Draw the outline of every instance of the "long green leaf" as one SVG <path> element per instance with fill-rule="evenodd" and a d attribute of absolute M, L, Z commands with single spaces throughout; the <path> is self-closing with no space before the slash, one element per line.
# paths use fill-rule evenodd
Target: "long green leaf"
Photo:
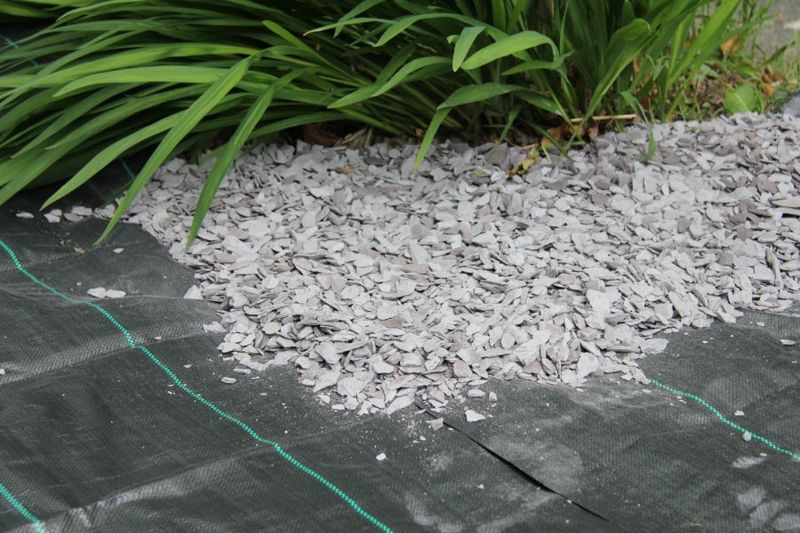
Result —
<path fill-rule="evenodd" d="M 8 111 L 4 113 L 0 113 L 0 142 L 2 142 L 13 130 L 19 124 L 30 115 L 46 106 L 53 98 L 57 90 L 53 88 L 47 90 L 36 92 Z"/>
<path fill-rule="evenodd" d="M 166 58 L 177 57 L 186 57 L 210 55 L 251 55 L 259 51 L 252 48 L 220 44 L 202 43 L 184 43 L 180 44 L 154 45 L 143 45 L 135 49 L 118 53 L 101 59 L 91 60 L 84 63 L 39 77 L 34 77 L 20 87 L 15 92 L 35 87 L 48 87 L 65 84 L 91 74 L 130 67 L 134 67 L 153 63 Z"/>
<path fill-rule="evenodd" d="M 469 70 L 481 67 L 487 64 L 528 49 L 544 45 L 549 45 L 555 54 L 556 52 L 555 43 L 550 39 L 541 33 L 534 31 L 523 31 L 506 37 L 495 42 L 477 51 L 465 60 L 462 66 L 465 70 Z"/>
<path fill-rule="evenodd" d="M 667 81 L 667 85 L 673 85 L 679 77 L 696 68 L 705 61 L 710 54 L 715 53 L 722 41 L 719 37 L 725 30 L 728 23 L 740 4 L 740 0 L 721 0 L 711 16 L 705 23 L 697 36 L 686 50 L 682 51 L 682 58 L 674 66 Z"/>
<path fill-rule="evenodd" d="M 225 74 L 225 69 L 195 66 L 171 65 L 169 66 L 162 66 L 140 67 L 107 71 L 102 73 L 86 76 L 69 83 L 63 87 L 56 93 L 56 97 L 68 95 L 78 90 L 95 85 L 124 84 L 167 83 L 213 83 Z"/>
<path fill-rule="evenodd" d="M 111 127 L 122 123 L 146 109 L 158 104 L 195 93 L 194 87 L 168 91 L 150 96 L 125 102 L 87 121 L 44 150 L 33 150 L 19 157 L 0 162 L 0 185 L 7 184 L 0 192 L 0 205 L 25 186 L 31 183 L 41 174 L 73 150 L 77 149 Z"/>
<path fill-rule="evenodd" d="M 353 92 L 344 96 L 328 105 L 328 108 L 332 109 L 336 109 L 351 106 L 363 101 L 367 100 L 372 97 L 373 97 L 377 89 L 375 85 L 370 85 L 365 87 L 360 88 Z"/>
<path fill-rule="evenodd" d="M 181 113 L 175 113 L 143 128 L 113 143 L 99 152 L 70 179 L 46 200 L 42 206 L 42 210 L 74 191 L 120 157 L 143 142 L 174 127 L 181 118 Z"/>
<path fill-rule="evenodd" d="M 406 61 L 410 57 L 414 50 L 412 46 L 407 46 L 392 58 L 392 59 L 381 72 L 373 84 L 358 89 L 349 94 L 342 97 L 327 106 L 334 109 L 350 106 L 368 99 L 374 96 L 375 92 L 389 80 Z"/>
<path fill-rule="evenodd" d="M 453 53 L 452 62 L 452 69 L 455 73 L 463 63 L 472 46 L 479 35 L 485 30 L 485 26 L 471 26 L 463 29 L 456 42 Z"/>
<path fill-rule="evenodd" d="M 202 91 L 202 87 L 189 86 L 177 89 L 166 90 L 144 97 L 140 96 L 134 97 L 117 102 L 111 108 L 88 121 L 47 147 L 47 150 L 52 150 L 79 145 L 86 138 L 105 130 L 157 105 L 178 101 L 183 98 L 194 96 Z"/>
<path fill-rule="evenodd" d="M 300 73 L 292 73 L 282 78 L 272 85 L 260 96 L 249 110 L 246 116 L 225 146 L 208 175 L 204 184 L 198 200 L 187 242 L 187 247 L 194 239 L 201 226 L 202 222 L 225 175 L 244 144 L 251 136 L 255 128 L 272 102 L 275 94 L 279 92 Z"/>
<path fill-rule="evenodd" d="M 414 73 L 424 68 L 437 65 L 446 65 L 450 64 L 450 59 L 440 56 L 431 56 L 427 57 L 423 57 L 412 60 L 401 68 L 385 83 L 377 88 L 373 95 L 375 97 L 382 95 L 405 81 L 410 76 Z"/>
<path fill-rule="evenodd" d="M 364 0 L 359 2 L 358 2 L 356 6 L 345 14 L 339 19 L 338 23 L 344 23 L 371 9 L 376 6 L 385 2 L 387 0 Z M 344 27 L 342 24 L 338 26 L 335 26 L 334 37 L 338 37 Z"/>
<path fill-rule="evenodd" d="M 194 240 L 205 216 L 224 177 L 240 150 L 271 103 L 275 92 L 271 86 L 255 103 L 248 112 L 244 119 L 217 159 L 204 184 L 197 203 L 187 242 L 187 246 Z"/>
<path fill-rule="evenodd" d="M 438 108 L 439 110 L 451 108 L 472 103 L 488 100 L 504 94 L 525 89 L 519 86 L 492 82 L 476 85 L 471 85 L 458 89 L 443 102 Z"/>
<path fill-rule="evenodd" d="M 13 157 L 17 157 L 22 154 L 37 147 L 77 120 L 85 117 L 87 113 L 109 99 L 114 97 L 130 89 L 132 85 L 127 84 L 123 85 L 106 87 L 92 94 L 78 102 L 66 108 L 62 114 L 52 122 L 31 141 L 20 149 Z"/>
<path fill-rule="evenodd" d="M 609 48 L 611 55 L 605 67 L 605 72 L 595 88 L 590 102 L 584 116 L 584 122 L 592 115 L 614 82 L 625 68 L 629 66 L 635 57 L 639 54 L 646 44 L 650 33 L 650 26 L 644 19 L 635 19 L 627 25 L 616 31 L 609 42 Z"/>
<path fill-rule="evenodd" d="M 438 130 L 448 115 L 452 108 L 447 107 L 437 110 L 432 119 L 424 135 L 415 159 L 415 169 L 419 168 L 427 153 L 428 152 Z"/>
<path fill-rule="evenodd" d="M 160 164 L 167 158 L 175 147 L 242 78 L 250 66 L 252 59 L 248 58 L 236 63 L 225 76 L 212 85 L 183 113 L 179 122 L 169 130 L 161 142 L 151 155 L 129 188 L 113 215 L 98 241 L 105 239 L 144 186 L 151 178 Z"/>
<path fill-rule="evenodd" d="M 502 76 L 511 76 L 526 72 L 532 72 L 538 70 L 546 70 L 557 71 L 561 69 L 568 56 L 566 53 L 565 55 L 561 55 L 552 61 L 540 60 L 527 61 L 503 71 Z"/>
<path fill-rule="evenodd" d="M 652 124 L 648 118 L 644 109 L 641 104 L 630 91 L 624 91 L 620 93 L 622 97 L 628 104 L 645 122 L 647 130 L 648 144 L 644 159 L 647 161 L 652 158 L 657 150 L 657 145 Z"/>
<path fill-rule="evenodd" d="M 376 43 L 373 45 L 376 47 L 384 46 L 390 41 L 414 26 L 419 22 L 429 20 L 442 20 L 446 19 L 453 20 L 472 25 L 480 25 L 480 21 L 459 14 L 442 12 L 443 13 L 428 13 L 403 17 L 390 22 L 387 28 Z"/>

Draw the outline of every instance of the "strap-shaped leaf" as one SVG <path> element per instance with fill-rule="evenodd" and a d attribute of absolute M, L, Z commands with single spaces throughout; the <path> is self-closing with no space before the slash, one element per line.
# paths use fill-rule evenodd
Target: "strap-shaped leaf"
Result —
<path fill-rule="evenodd" d="M 447 117 L 452 108 L 440 108 L 434 115 L 424 135 L 416 156 L 414 169 L 419 168 L 427 153 L 441 125 Z"/>
<path fill-rule="evenodd" d="M 605 72 L 595 88 L 590 102 L 584 116 L 584 122 L 592 115 L 613 84 L 620 74 L 633 60 L 639 54 L 646 44 L 650 34 L 650 26 L 644 19 L 635 19 L 630 23 L 616 31 L 609 42 L 610 55 L 605 66 Z"/>
<path fill-rule="evenodd" d="M 285 76 L 267 88 L 251 107 L 241 123 L 223 149 L 207 177 L 200 194 L 187 241 L 187 246 L 192 242 L 200 228 L 202 222 L 225 175 L 244 144 L 248 140 L 269 106 L 273 102 L 273 97 L 301 73 L 292 73 Z"/>
<path fill-rule="evenodd" d="M 141 129 L 113 143 L 99 152 L 70 179 L 46 200 L 42 206 L 42 210 L 74 191 L 110 164 L 141 143 L 166 131 L 175 125 L 181 117 L 180 112 L 164 118 Z"/>
<path fill-rule="evenodd" d="M 120 220 L 125 211 L 129 208 L 133 201 L 158 168 L 166 159 L 180 142 L 222 99 L 242 78 L 251 64 L 252 58 L 247 58 L 236 63 L 225 76 L 213 84 L 187 109 L 183 112 L 178 123 L 171 128 L 149 158 L 129 188 L 98 241 L 103 240 Z"/>
<path fill-rule="evenodd" d="M 365 0 L 359 2 L 356 6 L 341 17 L 335 26 L 334 37 L 338 36 L 344 27 L 343 23 L 344 23 L 353 19 L 359 15 L 380 4 L 385 2 L 387 0 Z"/>
<path fill-rule="evenodd" d="M 487 100 L 507 93 L 523 90 L 525 89 L 519 86 L 492 82 L 482 84 L 470 85 L 460 88 L 453 92 L 443 103 L 438 106 L 439 110 L 446 109 L 468 104 Z"/>
<path fill-rule="evenodd" d="M 415 59 L 411 61 L 398 70 L 387 82 L 377 88 L 373 95 L 376 97 L 387 92 L 404 81 L 415 72 L 427 67 L 438 65 L 446 65 L 451 62 L 448 58 L 440 56 L 428 56 Z"/>
<path fill-rule="evenodd" d="M 546 36 L 536 31 L 529 30 L 510 35 L 499 40 L 477 51 L 464 61 L 462 67 L 466 70 L 474 69 L 496 61 L 504 57 L 516 54 L 525 50 L 543 45 L 549 45 L 554 53 L 557 57 L 557 50 L 552 40 Z"/>
<path fill-rule="evenodd" d="M 224 75 L 226 70 L 222 68 L 176 65 L 162 66 L 140 67 L 108 71 L 83 77 L 67 84 L 56 93 L 56 97 L 64 96 L 84 88 L 96 85 L 123 84 L 172 83 L 212 83 Z"/>
<path fill-rule="evenodd" d="M 52 122 L 31 141 L 21 149 L 12 157 L 16 157 L 28 151 L 37 147 L 77 120 L 83 118 L 91 111 L 104 102 L 132 88 L 131 84 L 122 84 L 103 88 L 95 92 L 64 109 L 63 113 L 55 120 Z"/>
<path fill-rule="evenodd" d="M 475 41 L 480 34 L 485 30 L 485 26 L 471 26 L 463 29 L 458 38 L 454 47 L 452 62 L 452 70 L 455 72 L 460 68 Z"/>

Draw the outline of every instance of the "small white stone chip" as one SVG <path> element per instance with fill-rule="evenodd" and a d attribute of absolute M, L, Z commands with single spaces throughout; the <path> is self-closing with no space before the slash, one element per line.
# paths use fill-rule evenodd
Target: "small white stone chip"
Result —
<path fill-rule="evenodd" d="M 122 298 L 126 296 L 126 292 L 121 290 L 109 289 L 107 289 L 105 294 L 105 298 L 108 299 L 117 299 Z"/>
<path fill-rule="evenodd" d="M 124 248 L 120 247 L 118 248 L 113 249 L 113 253 L 118 254 L 122 253 L 124 250 Z"/>
<path fill-rule="evenodd" d="M 379 462 L 382 462 L 386 460 L 387 458 L 386 454 L 382 452 L 376 456 L 376 460 Z"/>
<path fill-rule="evenodd" d="M 183 297 L 184 299 L 197 300 L 202 300 L 202 293 L 200 288 L 194 285 L 190 288 L 189 288 Z"/>
<path fill-rule="evenodd" d="M 237 383 L 238 380 L 236 378 L 225 376 L 220 379 L 221 382 L 225 384 L 233 384 Z"/>
<path fill-rule="evenodd" d="M 102 287 L 98 287 L 87 290 L 87 295 L 100 299 L 113 299 L 122 298 L 126 296 L 126 292 L 121 290 L 110 289 L 106 289 Z"/>
<path fill-rule="evenodd" d="M 88 290 L 87 289 L 87 294 L 90 296 L 97 298 L 102 299 L 106 297 L 106 289 L 102 287 L 98 287 L 96 288 L 92 288 Z"/>
<path fill-rule="evenodd" d="M 740 410 L 736 410 L 734 414 L 734 416 L 744 416 L 745 414 L 744 412 Z"/>
<path fill-rule="evenodd" d="M 784 345 L 785 346 L 794 346 L 796 343 L 796 341 L 789 339 L 780 339 L 780 344 Z"/>
<path fill-rule="evenodd" d="M 742 433 L 742 439 L 746 442 L 750 442 L 752 439 L 752 434 L 748 431 L 744 431 L 746 432 Z"/>
<path fill-rule="evenodd" d="M 405 408 L 412 404 L 414 399 L 413 396 L 407 395 L 395 398 L 386 408 L 386 414 L 390 415 L 395 412 Z"/>
<path fill-rule="evenodd" d="M 214 322 L 210 324 L 204 324 L 203 327 L 204 331 L 206 332 L 225 333 L 227 330 L 218 322 Z"/>
<path fill-rule="evenodd" d="M 393 372 L 395 367 L 392 365 L 383 361 L 378 361 L 373 364 L 373 371 L 379 374 L 389 374 Z"/>
<path fill-rule="evenodd" d="M 471 423 L 478 422 L 486 419 L 487 417 L 473 410 L 467 409 L 465 412 L 466 422 Z"/>
<path fill-rule="evenodd" d="M 442 418 L 439 418 L 428 421 L 428 422 L 433 430 L 438 430 L 442 428 L 444 424 L 444 419 Z"/>
<path fill-rule="evenodd" d="M 16 213 L 17 218 L 26 219 L 33 219 L 34 215 L 28 212 L 23 211 Z"/>

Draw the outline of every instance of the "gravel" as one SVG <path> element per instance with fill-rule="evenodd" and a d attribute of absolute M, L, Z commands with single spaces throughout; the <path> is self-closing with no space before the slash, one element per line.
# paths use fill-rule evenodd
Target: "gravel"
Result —
<path fill-rule="evenodd" d="M 465 412 L 465 416 L 466 422 L 471 423 L 478 422 L 486 419 L 487 417 L 471 409 L 467 409 Z"/>
<path fill-rule="evenodd" d="M 668 343 L 658 335 L 687 326 L 708 327 L 715 319 L 733 324 L 745 308 L 781 312 L 793 305 L 800 292 L 800 165 L 797 160 L 800 120 L 789 116 L 742 115 L 700 123 L 678 122 L 653 128 L 660 148 L 650 162 L 643 162 L 647 131 L 641 125 L 604 136 L 568 157 L 549 154 L 527 168 L 528 153 L 513 147 L 488 145 L 475 148 L 452 141 L 437 145 L 416 174 L 411 169 L 416 147 L 379 144 L 359 150 L 298 145 L 268 145 L 238 159 L 221 189 L 196 242 L 185 252 L 185 240 L 204 171 L 177 159 L 165 165 L 126 217 L 157 237 L 178 260 L 196 269 L 197 286 L 186 297 L 202 297 L 220 305 L 220 329 L 227 333 L 220 352 L 236 366 L 262 371 L 276 364 L 297 367 L 299 381 L 334 410 L 391 414 L 421 400 L 435 411 L 466 394 L 476 402 L 488 379 L 521 379 L 579 387 L 595 376 L 612 375 L 648 383 L 637 361 L 664 351 Z M 85 209 L 62 214 L 68 221 L 88 215 Z M 94 213 L 107 218 L 109 208 Z"/>
<path fill-rule="evenodd" d="M 98 287 L 87 290 L 88 295 L 98 299 L 118 299 L 123 298 L 127 295 L 125 291 L 112 289 L 107 289 L 102 287 Z"/>

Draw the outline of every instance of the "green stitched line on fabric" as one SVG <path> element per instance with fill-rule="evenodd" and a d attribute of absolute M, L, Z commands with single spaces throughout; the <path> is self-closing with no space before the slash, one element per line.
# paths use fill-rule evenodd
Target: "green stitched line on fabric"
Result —
<path fill-rule="evenodd" d="M 34 525 L 38 533 L 45 533 L 46 530 L 40 520 L 27 509 L 1 482 L 0 484 L 0 493 L 18 513 Z"/>
<path fill-rule="evenodd" d="M 71 303 L 89 305 L 100 313 L 122 333 L 129 347 L 141 351 L 176 385 L 189 396 L 222 418 L 227 420 L 237 426 L 255 440 L 271 447 L 285 460 L 295 468 L 317 481 L 341 499 L 359 515 L 385 533 L 392 533 L 392 529 L 365 510 L 353 499 L 342 490 L 319 473 L 302 463 L 288 452 L 283 449 L 278 443 L 265 438 L 260 435 L 250 426 L 240 419 L 224 411 L 215 404 L 187 386 L 170 368 L 145 346 L 137 343 L 127 329 L 109 312 L 98 304 L 77 300 L 44 283 L 24 268 L 14 252 L 4 241 L 0 240 L 0 245 L 10 258 L 17 269 L 21 273 L 34 283 L 55 295 Z M 27 517 L 18 507 L 22 515 Z"/>
<path fill-rule="evenodd" d="M 767 438 L 753 432 L 736 423 L 724 416 L 722 412 L 702 398 L 693 394 L 679 390 L 671 386 L 665 384 L 655 379 L 651 379 L 650 383 L 677 396 L 687 398 L 697 403 L 712 413 L 721 421 L 738 432 L 743 433 L 747 432 L 756 440 L 776 451 L 786 455 L 795 460 L 800 461 L 800 455 L 776 444 Z"/>

